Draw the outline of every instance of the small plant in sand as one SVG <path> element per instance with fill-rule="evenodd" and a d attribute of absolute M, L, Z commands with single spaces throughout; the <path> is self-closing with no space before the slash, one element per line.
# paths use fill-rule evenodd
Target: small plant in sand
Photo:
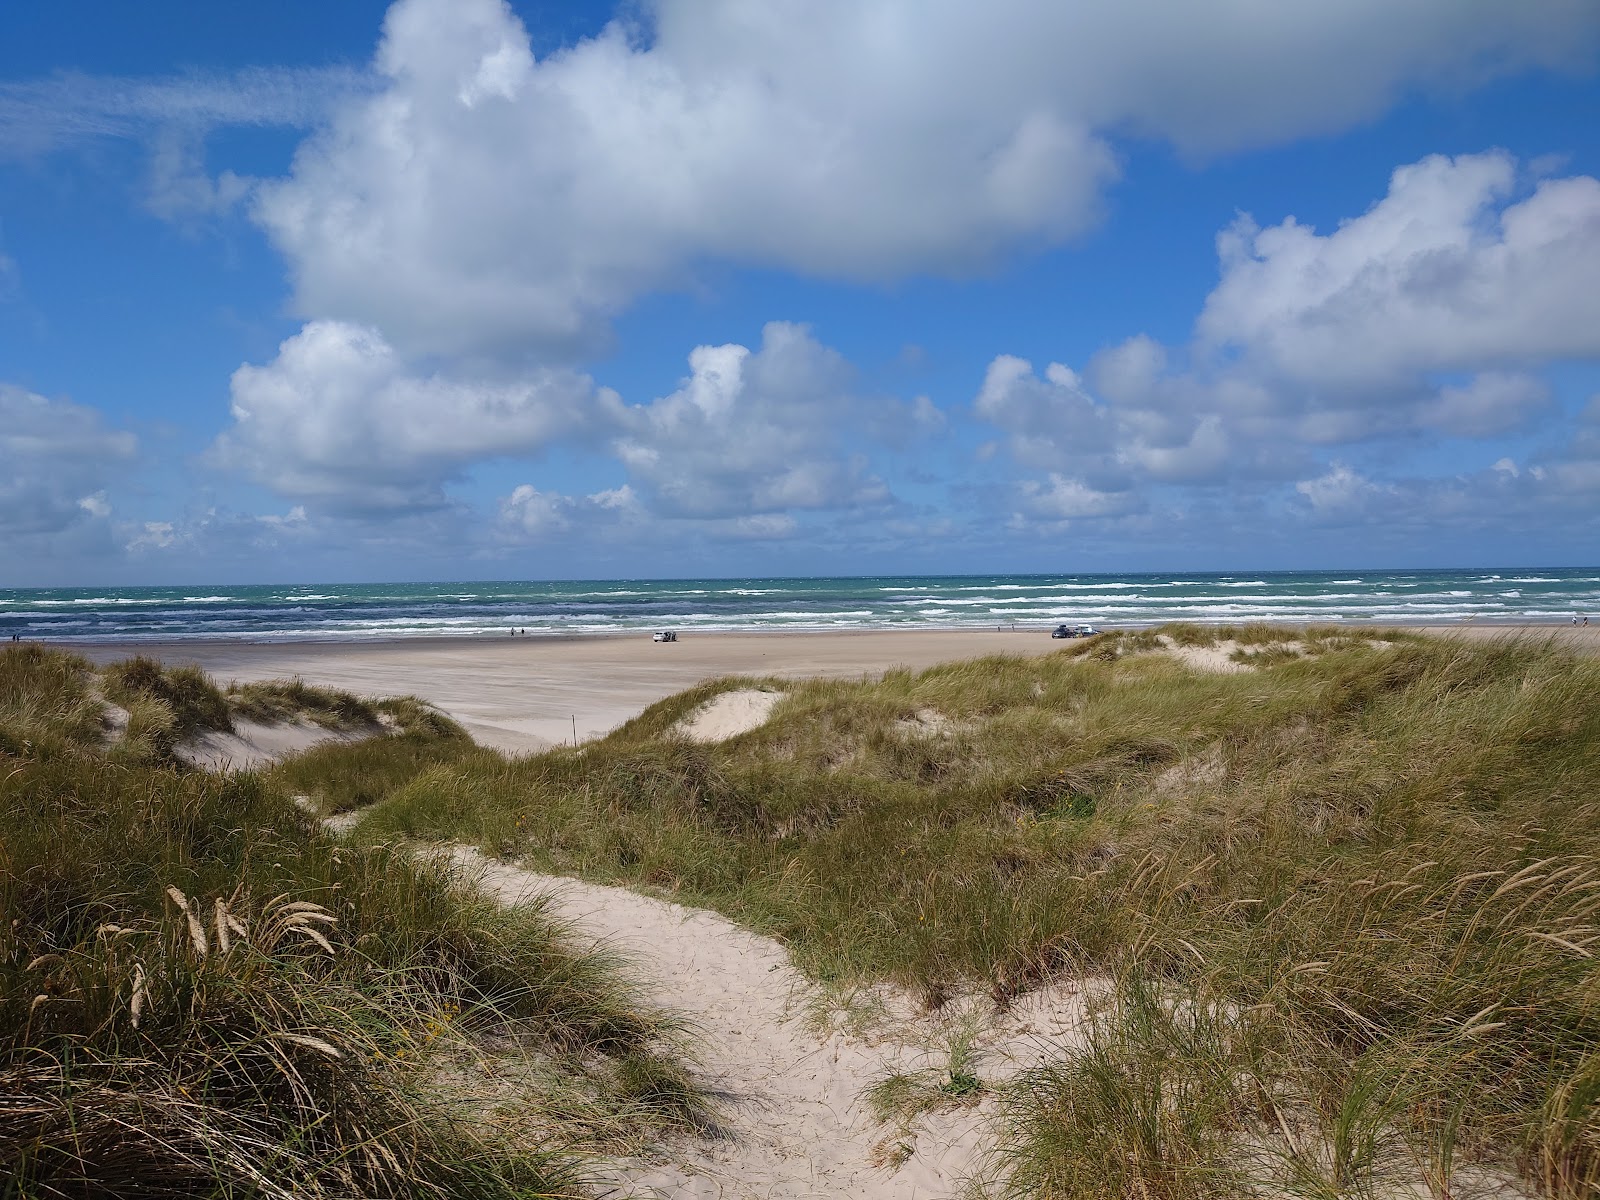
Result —
<path fill-rule="evenodd" d="M 977 1038 L 980 1021 L 970 1012 L 949 1022 L 938 1042 L 925 1055 L 937 1064 L 890 1072 L 868 1089 L 864 1096 L 877 1121 L 889 1130 L 877 1142 L 877 1155 L 884 1164 L 898 1165 L 914 1153 L 919 1123 L 926 1115 L 974 1105 L 990 1090 L 978 1074 Z"/>

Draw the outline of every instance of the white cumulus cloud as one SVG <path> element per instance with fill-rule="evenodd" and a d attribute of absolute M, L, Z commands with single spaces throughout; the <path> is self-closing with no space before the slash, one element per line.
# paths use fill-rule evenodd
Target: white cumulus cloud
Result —
<path fill-rule="evenodd" d="M 529 483 L 518 486 L 500 501 L 498 532 L 502 538 L 513 541 L 548 542 L 575 533 L 588 537 L 601 529 L 613 529 L 639 524 L 644 515 L 635 495 L 627 485 L 577 497 L 551 492 L 542 492 Z"/>
<path fill-rule="evenodd" d="M 1393 487 L 1376 483 L 1358 474 L 1345 463 L 1332 463 L 1326 473 L 1316 478 L 1298 482 L 1295 486 L 1297 491 L 1318 514 L 1330 517 L 1364 515 L 1372 503 L 1396 491 Z"/>
<path fill-rule="evenodd" d="M 1023 467 L 1052 472 L 1051 483 L 1029 482 L 1023 495 L 1036 512 L 1066 477 L 1108 493 L 1194 483 L 1294 484 L 1299 503 L 1321 518 L 1370 515 L 1406 473 L 1405 458 L 1421 436 L 1486 439 L 1538 430 L 1546 436 L 1517 495 L 1523 503 L 1559 503 L 1561 494 L 1588 495 L 1596 455 L 1583 429 L 1567 430 L 1551 385 L 1550 367 L 1600 358 L 1600 182 L 1588 176 L 1528 179 L 1509 156 L 1496 152 L 1452 159 L 1437 155 L 1394 171 L 1387 193 L 1363 213 L 1324 233 L 1289 218 L 1265 229 L 1245 217 L 1219 236 L 1220 278 L 1196 320 L 1193 344 L 1172 350 L 1141 334 L 1094 356 L 1083 372 L 1052 362 L 1040 377 L 1024 359 L 996 356 L 974 403 L 975 414 L 1004 432 L 1010 457 Z M 1467 487 L 1414 479 L 1404 484 L 1421 511 L 1477 512 Z M 1369 479 L 1350 464 L 1350 450 L 1381 448 L 1393 480 Z M 1338 451 L 1333 467 L 1317 468 L 1329 448 Z"/>
<path fill-rule="evenodd" d="M 371 92 L 341 102 L 328 126 L 300 149 L 290 176 L 260 190 L 255 213 L 290 261 L 303 314 L 375 325 L 407 353 L 582 346 L 604 333 L 608 319 L 644 291 L 681 285 L 698 262 L 714 259 L 856 280 L 968 270 L 1012 249 L 1062 241 L 1095 221 L 1104 186 L 1118 174 L 1109 136 L 1128 129 L 1200 154 L 1281 140 L 1372 117 L 1410 86 L 1465 86 L 1518 68 L 1585 66 L 1600 38 L 1600 10 L 1583 0 L 1511 5 L 1483 0 L 1304 0 L 1233 0 L 1213 5 L 1147 0 L 1109 6 L 951 0 L 654 0 L 593 38 L 537 60 L 524 29 L 503 0 L 399 0 L 386 19 Z"/>
<path fill-rule="evenodd" d="M 1205 343 L 1236 349 L 1258 369 L 1307 386 L 1383 389 L 1422 373 L 1600 355 L 1600 181 L 1587 176 L 1541 180 L 1525 198 L 1515 199 L 1517 164 L 1502 152 L 1455 158 L 1433 156 L 1394 172 L 1387 195 L 1367 212 L 1324 234 L 1290 219 L 1262 230 L 1246 218 L 1219 239 L 1223 275 L 1199 319 L 1196 330 Z"/>
<path fill-rule="evenodd" d="M 493 458 L 527 456 L 593 425 L 603 399 L 586 376 L 560 369 L 529 369 L 507 380 L 415 373 L 376 330 L 325 320 L 309 324 L 281 345 L 276 359 L 263 366 L 243 365 L 232 375 L 232 423 L 211 449 L 214 462 L 242 471 L 282 495 L 339 512 L 434 508 L 444 503 L 443 486 L 474 463 Z"/>
<path fill-rule="evenodd" d="M 662 516 L 709 519 L 768 517 L 799 510 L 851 509 L 888 503 L 891 493 L 862 455 L 849 449 L 848 436 L 874 421 L 873 407 L 854 394 L 850 364 L 801 326 L 777 321 L 766 326 L 758 350 L 735 344 L 697 347 L 689 357 L 691 372 L 676 391 L 649 404 L 618 409 L 616 417 L 624 432 L 613 447 L 643 499 Z M 778 529 L 772 521 L 755 521 L 750 530 Z"/>

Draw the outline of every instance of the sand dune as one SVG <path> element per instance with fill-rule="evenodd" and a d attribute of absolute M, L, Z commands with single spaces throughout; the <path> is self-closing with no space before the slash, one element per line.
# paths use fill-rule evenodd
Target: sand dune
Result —
<path fill-rule="evenodd" d="M 1048 630 L 941 630 L 747 634 L 687 634 L 677 643 L 652 643 L 647 633 L 575 638 L 511 638 L 425 639 L 367 643 L 178 643 L 75 647 L 100 663 L 142 652 L 172 664 L 195 663 L 223 684 L 292 677 L 369 696 L 418 694 L 464 725 L 479 743 L 513 753 L 531 753 L 554 744 L 598 737 L 663 698 L 712 678 L 728 675 L 787 678 L 876 676 L 897 665 L 920 670 L 939 663 L 995 654 L 1039 655 L 1073 644 L 1050 640 Z M 1600 627 L 1483 625 L 1427 627 L 1430 633 L 1475 638 L 1515 636 L 1551 637 L 1581 652 L 1600 652 Z"/>
<path fill-rule="evenodd" d="M 329 729 L 307 722 L 298 721 L 274 724 L 236 720 L 234 732 L 207 731 L 192 737 L 176 748 L 176 754 L 191 765 L 210 771 L 245 770 L 263 766 L 327 742 L 351 742 L 373 736 L 370 730 L 346 731 Z"/>
<path fill-rule="evenodd" d="M 196 663 L 221 684 L 298 676 L 312 684 L 343 689 L 365 696 L 419 694 L 462 723 L 478 742 L 515 754 L 601 735 L 657 701 L 703 681 L 725 675 L 854 678 L 899 666 L 921 669 L 943 662 L 990 654 L 1041 654 L 1062 646 L 1045 632 L 945 631 L 888 631 L 864 633 L 686 635 L 677 643 L 652 643 L 648 635 L 581 638 L 436 639 L 375 643 L 255 644 L 229 643 L 99 646 L 82 651 L 101 663 L 136 653 L 151 654 L 170 664 Z"/>

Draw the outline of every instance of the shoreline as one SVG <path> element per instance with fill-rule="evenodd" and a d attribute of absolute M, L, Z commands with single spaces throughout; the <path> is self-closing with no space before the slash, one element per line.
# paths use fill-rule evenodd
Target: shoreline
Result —
<path fill-rule="evenodd" d="M 668 623 L 628 629 L 571 631 L 537 630 L 513 637 L 509 629 L 488 633 L 392 635 L 369 637 L 287 635 L 283 637 L 212 635 L 142 639 L 26 637 L 22 639 L 62 650 L 89 653 L 110 650 L 126 653 L 182 650 L 193 647 L 274 647 L 299 650 L 321 647 L 352 649 L 367 647 L 491 645 L 504 642 L 557 643 L 647 640 L 657 628 L 672 628 L 687 638 L 789 638 L 866 637 L 914 635 L 949 636 L 1004 634 L 1047 636 L 1058 624 L 1079 622 L 1064 618 L 1060 621 L 979 625 L 922 625 L 830 627 L 762 627 L 686 628 Z M 1276 627 L 1302 629 L 1312 626 L 1358 630 L 1393 629 L 1432 633 L 1453 631 L 1522 632 L 1600 629 L 1600 623 L 1576 627 L 1567 619 L 1473 617 L 1436 621 L 1274 620 L 1178 618 L 1160 621 L 1091 623 L 1102 632 L 1155 628 L 1174 623 L 1216 628 L 1263 623 Z"/>
<path fill-rule="evenodd" d="M 422 697 L 462 724 L 478 743 L 510 753 L 528 753 L 604 735 L 658 701 L 711 679 L 727 676 L 787 679 L 876 677 L 896 667 L 919 671 L 944 663 L 997 655 L 1035 657 L 1072 644 L 1050 638 L 1047 627 L 989 629 L 708 632 L 672 643 L 653 643 L 645 632 L 558 636 L 494 636 L 399 638 L 377 641 L 44 643 L 103 663 L 137 654 L 153 655 L 173 665 L 197 665 L 221 685 L 297 677 L 309 683 L 372 697 L 414 695 Z M 1376 626 L 1448 636 L 1552 638 L 1583 653 L 1600 653 L 1600 626 L 1476 623 Z"/>

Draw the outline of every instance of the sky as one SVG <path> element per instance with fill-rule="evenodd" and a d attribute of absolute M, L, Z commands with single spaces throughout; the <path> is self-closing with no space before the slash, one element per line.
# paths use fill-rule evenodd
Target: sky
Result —
<path fill-rule="evenodd" d="M 1600 564 L 1600 5 L 1591 0 L 1117 0 L 631 0 L 594 2 L 86 0 L 0 6 L 0 586 L 1587 565 Z"/>

